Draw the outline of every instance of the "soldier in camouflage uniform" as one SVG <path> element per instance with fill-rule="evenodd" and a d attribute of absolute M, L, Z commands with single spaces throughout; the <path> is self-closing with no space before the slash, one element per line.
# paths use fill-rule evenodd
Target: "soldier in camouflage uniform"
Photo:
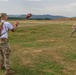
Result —
<path fill-rule="evenodd" d="M 1 19 L 0 24 L 0 69 L 5 69 L 5 75 L 8 75 L 14 73 L 14 71 L 10 70 L 10 49 L 8 41 L 8 30 L 10 30 L 14 32 L 17 30 L 18 22 L 17 20 L 13 25 L 10 25 L 12 24 L 6 21 L 7 19 L 7 14 L 5 13 L 0 13 L 0 21 Z"/>
<path fill-rule="evenodd" d="M 76 31 L 76 24 L 73 24 L 72 29 L 73 29 L 71 35 L 70 33 L 70 38 Z"/>

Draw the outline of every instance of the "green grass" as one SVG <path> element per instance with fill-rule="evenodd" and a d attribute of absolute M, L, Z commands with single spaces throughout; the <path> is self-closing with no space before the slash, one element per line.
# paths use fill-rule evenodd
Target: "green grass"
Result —
<path fill-rule="evenodd" d="M 11 46 L 11 69 L 15 70 L 16 72 L 16 73 L 12 75 L 76 75 L 76 33 L 71 37 L 69 37 L 69 33 L 70 34 L 72 29 L 71 28 L 71 27 L 74 22 L 75 21 L 71 21 L 67 23 L 66 21 L 58 22 L 60 21 L 30 21 L 24 22 L 24 20 L 22 24 L 22 22 L 20 22 L 20 26 L 19 26 L 17 31 L 16 33 L 10 32 L 9 33 L 9 42 Z M 0 73 L 0 75 L 2 75 L 4 74 L 4 70 L 1 70 Z"/>

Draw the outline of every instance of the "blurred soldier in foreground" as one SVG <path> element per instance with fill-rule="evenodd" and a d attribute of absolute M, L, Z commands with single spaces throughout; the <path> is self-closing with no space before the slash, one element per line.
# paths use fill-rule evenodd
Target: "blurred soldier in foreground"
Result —
<path fill-rule="evenodd" d="M 70 38 L 76 31 L 76 25 L 75 23 L 72 27 L 72 30 L 73 28 L 71 35 L 70 33 Z"/>
<path fill-rule="evenodd" d="M 18 22 L 17 20 L 13 25 L 11 23 L 7 22 L 7 14 L 5 13 L 0 13 L 0 69 L 5 69 L 5 75 L 8 75 L 14 73 L 14 71 L 12 70 L 10 70 L 10 59 L 9 61 L 10 57 L 10 48 L 8 42 L 8 30 L 12 30 L 10 31 L 15 32 L 17 30 Z"/>

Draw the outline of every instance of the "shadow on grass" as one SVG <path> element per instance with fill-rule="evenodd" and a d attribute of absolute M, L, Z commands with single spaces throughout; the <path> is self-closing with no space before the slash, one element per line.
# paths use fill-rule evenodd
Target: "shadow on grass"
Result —
<path fill-rule="evenodd" d="M 13 70 L 15 70 L 15 74 L 12 75 L 47 75 L 43 72 L 41 72 L 33 69 L 29 67 L 23 66 L 18 66 Z"/>
<path fill-rule="evenodd" d="M 16 68 L 15 72 L 16 70 L 15 74 L 12 75 L 59 75 L 61 74 L 57 74 L 49 72 L 45 72 L 37 70 L 33 70 L 29 68 L 25 68 L 24 66 L 21 68 Z"/>
<path fill-rule="evenodd" d="M 76 38 L 76 36 L 73 35 L 69 38 Z"/>
<path fill-rule="evenodd" d="M 62 67 L 52 62 L 48 63 L 39 64 L 41 63 L 36 64 L 36 66 L 34 67 L 29 67 L 29 65 L 16 64 L 15 62 L 15 66 L 11 67 L 15 70 L 15 74 L 12 75 L 62 75 L 60 74 L 64 75 L 63 74 L 61 71 L 61 69 L 64 69 Z M 52 63 L 53 63 L 53 64 L 52 65 Z M 51 70 L 52 70 L 52 71 L 51 72 Z"/>

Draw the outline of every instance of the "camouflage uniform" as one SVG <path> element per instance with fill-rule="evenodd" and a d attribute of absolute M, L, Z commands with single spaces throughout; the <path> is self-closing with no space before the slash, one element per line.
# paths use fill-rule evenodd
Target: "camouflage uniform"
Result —
<path fill-rule="evenodd" d="M 10 70 L 10 66 L 9 62 L 10 58 L 9 59 L 10 55 L 10 50 L 8 42 L 7 38 L 8 40 L 8 30 L 12 30 L 10 31 L 15 32 L 17 30 L 18 22 L 17 20 L 14 24 L 14 26 L 10 23 L 7 21 L 6 22 L 7 18 L 7 14 L 5 13 L 0 13 L 0 69 L 4 69 L 5 68 L 6 69 L 5 74 L 6 75 L 8 75 L 14 73 L 14 71 Z"/>
<path fill-rule="evenodd" d="M 72 27 L 72 30 L 73 28 L 71 35 L 70 33 L 70 38 L 76 31 L 76 25 L 75 23 Z"/>
<path fill-rule="evenodd" d="M 10 48 L 8 42 L 8 40 L 4 38 L 5 39 L 0 39 L 0 65 L 4 66 L 6 68 L 4 69 L 9 69 L 10 65 L 9 63 L 10 57 L 9 59 L 10 53 Z"/>

